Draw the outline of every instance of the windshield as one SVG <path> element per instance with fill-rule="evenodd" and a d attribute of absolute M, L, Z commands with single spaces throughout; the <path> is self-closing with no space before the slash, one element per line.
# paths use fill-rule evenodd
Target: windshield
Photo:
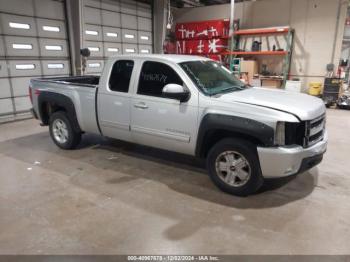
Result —
<path fill-rule="evenodd" d="M 214 61 L 191 61 L 187 62 L 179 63 L 182 68 L 201 91 L 207 95 L 214 95 L 222 93 L 231 92 L 240 90 L 245 89 L 246 85 L 235 77 L 231 73 L 227 68 L 220 64 Z"/>

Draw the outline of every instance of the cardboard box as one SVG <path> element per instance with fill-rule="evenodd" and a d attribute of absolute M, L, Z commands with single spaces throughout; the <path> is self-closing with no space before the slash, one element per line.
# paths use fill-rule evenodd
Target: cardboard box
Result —
<path fill-rule="evenodd" d="M 261 82 L 260 78 L 253 78 L 250 84 L 252 86 L 257 87 L 261 87 Z"/>
<path fill-rule="evenodd" d="M 285 89 L 286 91 L 297 92 L 301 92 L 301 81 L 297 81 L 287 80 L 286 83 Z"/>
<path fill-rule="evenodd" d="M 252 84 L 253 76 L 256 74 L 258 74 L 258 62 L 253 60 L 242 60 L 241 63 L 241 73 L 247 73 L 248 75 L 248 82 L 251 86 Z"/>
<path fill-rule="evenodd" d="M 262 87 L 275 88 L 281 88 L 282 82 L 280 79 L 261 79 L 262 83 Z"/>

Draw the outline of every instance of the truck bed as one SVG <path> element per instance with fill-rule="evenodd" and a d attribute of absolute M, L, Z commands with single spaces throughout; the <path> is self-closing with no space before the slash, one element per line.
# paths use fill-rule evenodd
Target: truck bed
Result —
<path fill-rule="evenodd" d="M 96 115 L 96 96 L 100 77 L 91 75 L 89 76 L 57 77 L 33 79 L 30 82 L 30 92 L 32 96 L 33 108 L 37 115 L 40 115 L 40 108 L 42 108 L 39 101 L 39 97 L 46 93 L 46 99 L 50 100 L 52 104 L 63 103 L 68 101 L 74 104 L 74 113 L 76 116 L 79 125 L 82 131 L 95 133 L 99 133 L 97 122 L 97 120 L 94 116 Z"/>
<path fill-rule="evenodd" d="M 82 76 L 62 77 L 58 77 L 44 78 L 34 79 L 35 81 L 46 82 L 52 82 L 62 84 L 72 85 L 83 86 L 87 87 L 94 88 L 99 84 L 100 76 L 91 75 L 89 76 Z"/>

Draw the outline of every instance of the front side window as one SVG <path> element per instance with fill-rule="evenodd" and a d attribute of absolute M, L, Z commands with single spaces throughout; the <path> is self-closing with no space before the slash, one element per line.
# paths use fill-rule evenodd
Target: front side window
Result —
<path fill-rule="evenodd" d="M 162 96 L 162 91 L 164 86 L 168 84 L 176 84 L 183 85 L 183 82 L 176 72 L 169 66 L 163 63 L 155 62 L 148 61 L 143 64 L 140 76 L 138 88 L 138 94 L 160 97 Z"/>
<path fill-rule="evenodd" d="M 110 90 L 119 92 L 123 92 L 127 93 L 129 90 L 129 86 L 133 68 L 135 63 L 131 60 L 120 60 L 114 63 L 109 81 L 109 86 Z"/>
<path fill-rule="evenodd" d="M 232 75 L 230 71 L 222 65 L 216 62 L 208 60 L 206 61 L 202 61 L 192 61 L 180 63 L 180 65 L 182 68 L 195 84 L 204 94 L 209 95 L 214 95 L 227 92 L 231 92 L 241 90 L 245 88 L 245 84 Z"/>

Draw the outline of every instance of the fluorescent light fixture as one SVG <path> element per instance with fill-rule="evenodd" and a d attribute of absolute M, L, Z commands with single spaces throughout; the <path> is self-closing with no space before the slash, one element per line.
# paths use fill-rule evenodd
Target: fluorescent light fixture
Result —
<path fill-rule="evenodd" d="M 97 52 L 101 49 L 98 47 L 88 47 L 88 49 L 92 52 Z"/>
<path fill-rule="evenodd" d="M 147 49 L 141 49 L 141 51 L 139 52 L 144 53 L 149 53 L 151 52 Z"/>
<path fill-rule="evenodd" d="M 26 70 L 35 69 L 35 65 L 33 64 L 17 64 L 15 67 L 16 69 L 21 70 Z"/>
<path fill-rule="evenodd" d="M 108 48 L 106 49 L 110 52 L 119 52 L 119 48 Z"/>
<path fill-rule="evenodd" d="M 101 63 L 90 63 L 89 62 L 88 67 L 93 68 L 97 68 L 101 66 Z"/>
<path fill-rule="evenodd" d="M 133 39 L 135 36 L 131 34 L 125 34 L 124 37 L 129 39 Z"/>
<path fill-rule="evenodd" d="M 111 32 L 107 32 L 106 35 L 109 37 L 115 37 L 115 38 L 119 36 L 117 35 L 119 34 Z"/>
<path fill-rule="evenodd" d="M 89 30 L 85 30 L 85 34 L 90 35 L 92 35 L 97 36 L 98 35 L 98 31 Z"/>
<path fill-rule="evenodd" d="M 133 48 L 127 48 L 126 47 L 125 52 L 130 53 L 134 53 L 135 51 L 135 49 Z"/>
<path fill-rule="evenodd" d="M 46 45 L 45 48 L 46 50 L 53 51 L 62 51 L 62 46 L 50 45 Z"/>
<path fill-rule="evenodd" d="M 13 49 L 22 49 L 29 50 L 33 49 L 33 46 L 30 44 L 12 44 Z"/>
<path fill-rule="evenodd" d="M 64 64 L 60 63 L 57 63 L 53 64 L 49 64 L 47 65 L 48 69 L 63 69 L 64 68 Z"/>
<path fill-rule="evenodd" d="M 42 26 L 43 30 L 45 31 L 56 32 L 60 32 L 60 28 L 56 26 Z"/>
<path fill-rule="evenodd" d="M 147 36 L 141 36 L 140 39 L 143 40 L 149 40 L 149 37 Z"/>
<path fill-rule="evenodd" d="M 12 28 L 22 29 L 26 29 L 26 30 L 30 29 L 30 25 L 28 24 L 19 23 L 13 22 L 9 22 L 9 26 Z"/>

